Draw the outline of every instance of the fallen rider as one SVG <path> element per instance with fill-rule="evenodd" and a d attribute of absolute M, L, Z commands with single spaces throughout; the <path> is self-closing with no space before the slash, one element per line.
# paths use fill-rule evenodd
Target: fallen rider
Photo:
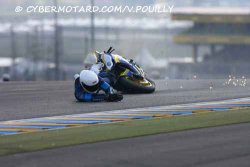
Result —
<path fill-rule="evenodd" d="M 94 72 L 90 70 L 82 70 L 79 74 L 75 74 L 74 79 L 75 77 L 75 98 L 80 102 L 100 102 L 104 101 L 111 102 L 117 102 L 122 100 L 124 96 L 120 94 L 115 90 L 106 82 Z M 104 93 L 100 93 L 101 89 Z"/>

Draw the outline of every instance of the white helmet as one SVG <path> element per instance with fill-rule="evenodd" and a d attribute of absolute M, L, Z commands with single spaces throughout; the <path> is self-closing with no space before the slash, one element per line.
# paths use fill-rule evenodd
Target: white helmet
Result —
<path fill-rule="evenodd" d="M 80 74 L 80 83 L 84 90 L 88 92 L 94 92 L 98 90 L 99 86 L 99 79 L 95 72 L 88 70 L 82 70 Z"/>

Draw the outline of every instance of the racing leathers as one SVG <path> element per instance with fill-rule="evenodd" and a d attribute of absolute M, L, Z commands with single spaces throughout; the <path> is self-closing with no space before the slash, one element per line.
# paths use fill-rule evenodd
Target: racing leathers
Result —
<path fill-rule="evenodd" d="M 80 78 L 79 74 L 76 74 L 75 77 L 75 98 L 80 102 L 100 102 L 105 101 L 112 102 L 121 101 L 123 98 L 124 97 L 120 94 L 115 93 L 115 90 L 106 82 L 100 77 L 99 76 L 99 81 L 98 85 L 99 89 L 97 91 L 93 92 L 89 92 L 83 89 L 82 85 L 80 83 Z M 105 92 L 106 93 L 100 94 L 99 91 L 101 91 L 101 90 Z"/>

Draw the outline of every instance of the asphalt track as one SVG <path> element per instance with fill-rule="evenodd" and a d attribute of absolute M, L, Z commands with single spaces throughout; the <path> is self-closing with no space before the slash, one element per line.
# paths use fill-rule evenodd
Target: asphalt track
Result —
<path fill-rule="evenodd" d="M 61 82 L 20 82 L 0 83 L 0 121 L 39 117 L 54 116 L 70 114 L 77 114 L 91 112 L 111 110 L 120 109 L 124 109 L 141 107 L 158 106 L 174 104 L 180 104 L 192 102 L 210 101 L 244 97 L 250 97 L 250 84 L 245 87 L 236 86 L 223 86 L 223 83 L 227 80 L 171 80 L 167 81 L 156 81 L 157 88 L 155 94 L 131 95 L 125 95 L 123 101 L 118 103 L 79 103 L 75 100 L 73 91 L 73 81 Z M 213 89 L 211 92 L 209 88 L 212 84 Z"/>
<path fill-rule="evenodd" d="M 0 158 L 0 166 L 16 166 L 20 167 L 47 166 L 129 166 L 220 166 L 249 166 L 250 162 L 250 124 L 241 124 L 222 127 L 193 130 L 181 132 L 161 134 L 157 135 L 127 139 L 75 146 L 57 149 L 8 156 Z M 180 104 L 192 102 L 211 101 L 244 97 L 250 97 L 250 85 L 244 87 L 236 86 L 223 86 L 224 80 L 170 80 L 168 81 L 157 81 L 157 89 L 154 94 L 144 95 L 125 95 L 123 101 L 118 103 L 79 103 L 75 101 L 73 94 L 73 82 L 38 82 L 0 83 L 0 120 L 8 120 L 39 117 L 70 114 L 75 114 L 108 110 L 122 109 L 151 106 L 157 106 L 175 104 Z M 209 90 L 212 85 L 213 89 Z"/>
<path fill-rule="evenodd" d="M 56 166 L 65 167 L 100 166 L 104 167 L 117 166 L 124 166 L 135 167 L 139 166 L 148 167 L 154 166 L 193 167 L 236 167 L 249 167 L 250 161 L 250 147 L 249 143 L 250 133 L 250 124 L 240 124 L 238 125 L 233 125 L 213 128 L 199 129 L 173 133 L 169 133 L 149 136 L 103 142 L 56 149 L 29 153 L 19 154 L 0 158 L 0 165 L 6 167 L 52 167 Z"/>

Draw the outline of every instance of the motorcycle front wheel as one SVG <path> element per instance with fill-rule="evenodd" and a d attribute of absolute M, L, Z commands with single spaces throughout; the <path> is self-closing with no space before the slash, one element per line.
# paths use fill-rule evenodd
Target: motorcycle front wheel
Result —
<path fill-rule="evenodd" d="M 135 94 L 144 93 L 153 93 L 155 90 L 155 86 L 156 88 L 154 81 L 151 80 L 147 78 L 145 78 L 142 80 L 138 80 L 127 77 L 120 77 L 118 80 L 116 85 L 117 85 L 116 89 L 125 93 Z"/>

